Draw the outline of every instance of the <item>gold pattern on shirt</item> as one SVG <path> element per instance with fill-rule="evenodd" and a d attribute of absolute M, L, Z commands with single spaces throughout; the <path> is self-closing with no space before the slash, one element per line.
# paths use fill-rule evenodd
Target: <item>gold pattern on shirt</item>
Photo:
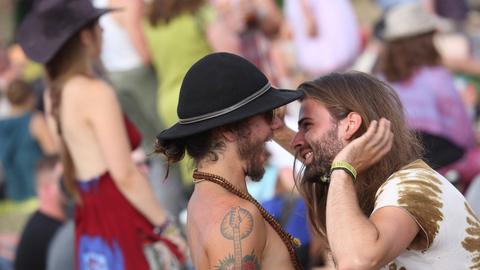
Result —
<path fill-rule="evenodd" d="M 397 268 L 397 267 L 396 263 L 392 263 L 388 265 L 389 269 L 390 270 L 408 270 L 404 267 Z"/>
<path fill-rule="evenodd" d="M 441 190 L 438 185 L 437 179 L 435 179 L 433 174 L 425 172 L 417 173 L 417 179 L 414 180 L 410 178 L 401 178 L 399 185 L 405 186 L 399 193 L 398 203 L 409 211 L 417 220 L 426 234 L 426 248 L 430 247 L 438 232 L 440 227 L 440 223 L 443 219 L 443 214 L 441 210 L 443 204 L 441 201 Z M 420 239 L 415 239 L 414 243 L 421 241 Z"/>
<path fill-rule="evenodd" d="M 465 204 L 465 208 L 468 213 L 467 220 L 469 227 L 467 227 L 466 232 L 468 235 L 462 242 L 462 246 L 470 253 L 473 255 L 472 260 L 472 264 L 469 269 L 480 269 L 480 223 L 472 210 L 466 202 Z"/>
<path fill-rule="evenodd" d="M 410 163 L 403 167 L 398 171 L 391 175 L 384 184 L 382 184 L 377 192 L 375 199 L 376 202 L 378 198 L 381 195 L 384 190 L 385 187 L 389 181 L 398 177 L 404 177 L 404 178 L 411 174 L 413 170 L 416 170 L 416 174 L 420 174 L 420 176 L 425 169 L 429 169 L 428 165 L 421 160 L 417 160 L 411 163 Z M 441 183 L 442 182 L 434 177 L 432 180 L 436 183 L 440 185 Z M 431 174 L 428 175 L 431 176 Z"/>
<path fill-rule="evenodd" d="M 437 176 L 424 162 L 419 160 L 408 165 L 392 175 L 388 180 L 398 179 L 399 193 L 399 197 L 397 202 L 399 206 L 405 208 L 416 220 L 420 226 L 424 234 L 419 233 L 409 248 L 419 250 L 429 248 L 439 231 L 441 221 L 443 220 L 444 216 L 441 210 L 443 206 L 441 199 L 441 195 L 442 191 L 440 187 L 442 183 Z M 377 194 L 378 197 L 384 189 L 383 185 Z"/>

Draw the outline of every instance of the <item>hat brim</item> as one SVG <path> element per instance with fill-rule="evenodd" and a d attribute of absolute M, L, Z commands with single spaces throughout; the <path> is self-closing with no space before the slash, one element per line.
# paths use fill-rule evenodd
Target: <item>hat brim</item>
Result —
<path fill-rule="evenodd" d="M 56 34 L 47 37 L 40 29 L 45 28 L 44 23 L 38 16 L 27 16 L 21 24 L 18 30 L 16 37 L 17 41 L 21 46 L 26 55 L 32 60 L 41 64 L 45 64 L 51 60 L 65 43 L 75 34 L 88 24 L 105 14 L 110 12 L 120 10 L 116 8 L 96 8 L 89 16 L 74 24 L 66 26 L 64 30 Z"/>
<path fill-rule="evenodd" d="M 277 89 L 273 88 L 261 96 L 245 105 L 229 113 L 213 118 L 196 123 L 184 124 L 177 123 L 171 127 L 163 131 L 157 135 L 157 139 L 162 141 L 165 140 L 175 139 L 189 136 L 200 133 L 207 130 L 227 124 L 236 122 L 249 117 L 269 111 L 289 103 L 302 97 L 304 93 L 300 90 L 291 90 Z"/>

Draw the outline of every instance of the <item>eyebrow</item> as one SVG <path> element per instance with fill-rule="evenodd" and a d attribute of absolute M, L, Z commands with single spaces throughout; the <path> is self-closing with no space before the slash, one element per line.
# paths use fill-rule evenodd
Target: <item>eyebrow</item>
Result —
<path fill-rule="evenodd" d="M 308 117 L 305 117 L 301 118 L 298 122 L 298 126 L 299 126 L 304 122 L 306 122 L 304 121 L 311 119 Z"/>

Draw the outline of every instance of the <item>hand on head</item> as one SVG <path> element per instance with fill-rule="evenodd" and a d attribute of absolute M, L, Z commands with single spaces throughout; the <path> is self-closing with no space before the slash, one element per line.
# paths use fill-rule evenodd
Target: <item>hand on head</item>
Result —
<path fill-rule="evenodd" d="M 382 117 L 379 121 L 372 121 L 366 132 L 361 136 L 355 139 L 345 146 L 337 155 L 334 159 L 334 161 L 345 161 L 351 164 L 359 173 L 362 172 L 377 162 L 391 150 L 393 142 L 393 133 L 390 128 L 390 121 Z"/>

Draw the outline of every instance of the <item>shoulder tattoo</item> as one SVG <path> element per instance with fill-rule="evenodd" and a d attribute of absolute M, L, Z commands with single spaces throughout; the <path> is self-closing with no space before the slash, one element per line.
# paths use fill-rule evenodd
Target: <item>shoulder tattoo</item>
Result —
<path fill-rule="evenodd" d="M 220 228 L 221 233 L 224 238 L 233 241 L 233 254 L 230 254 L 223 259 L 219 261 L 215 269 L 221 270 L 232 269 L 238 270 L 245 269 L 260 269 L 260 265 L 258 259 L 253 250 L 250 254 L 243 256 L 242 254 L 241 241 L 250 235 L 254 226 L 254 222 L 252 214 L 246 209 L 239 207 L 232 207 L 223 218 Z"/>

